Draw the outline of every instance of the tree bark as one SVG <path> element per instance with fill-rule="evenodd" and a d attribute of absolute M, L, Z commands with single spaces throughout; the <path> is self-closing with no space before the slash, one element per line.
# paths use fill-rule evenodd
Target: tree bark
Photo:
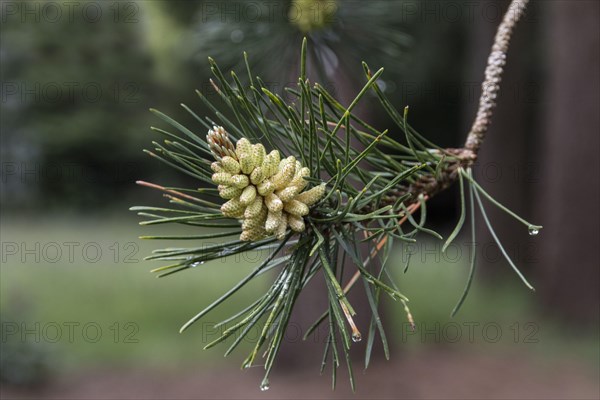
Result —
<path fill-rule="evenodd" d="M 539 269 L 537 274 L 543 286 L 540 294 L 544 300 L 547 313 L 565 318 L 571 322 L 597 324 L 599 316 L 599 279 L 598 246 L 600 242 L 598 203 L 600 204 L 599 188 L 600 176 L 599 150 L 600 114 L 600 97 L 599 60 L 600 34 L 599 24 L 600 4 L 596 1 L 549 1 L 549 11 L 545 25 L 549 53 L 546 63 L 549 67 L 545 113 L 545 127 L 541 141 L 543 174 L 541 188 L 536 199 L 539 209 L 539 219 L 543 224 Z"/>

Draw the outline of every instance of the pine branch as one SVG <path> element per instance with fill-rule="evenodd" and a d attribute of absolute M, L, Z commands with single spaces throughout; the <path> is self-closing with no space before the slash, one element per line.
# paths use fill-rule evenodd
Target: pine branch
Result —
<path fill-rule="evenodd" d="M 527 4 L 529 0 L 512 0 L 512 1 L 498 28 L 490 54 L 485 72 L 485 78 L 482 84 L 482 92 L 480 97 L 479 106 L 475 120 L 465 142 L 465 149 L 472 151 L 476 157 L 490 124 L 500 87 L 504 66 L 506 62 L 506 55 L 515 26 L 524 14 Z"/>
<path fill-rule="evenodd" d="M 316 276 L 325 279 L 328 301 L 322 316 L 307 330 L 306 337 L 323 322 L 328 321 L 328 338 L 323 359 L 323 367 L 330 354 L 334 387 L 341 356 L 345 358 L 352 388 L 354 384 L 350 354 L 352 343 L 361 340 L 360 328 L 354 321 L 354 309 L 346 294 L 362 280 L 371 314 L 365 357 L 368 366 L 377 331 L 387 357 L 389 349 L 378 310 L 384 296 L 401 303 L 412 326 L 414 322 L 407 301 L 388 272 L 387 259 L 395 240 L 413 244 L 422 233 L 441 239 L 441 235 L 426 226 L 427 200 L 459 180 L 461 192 L 461 217 L 444 246 L 445 250 L 459 234 L 467 216 L 464 192 L 468 184 L 471 229 L 474 233 L 474 207 L 478 205 L 487 225 L 492 232 L 480 195 L 528 227 L 532 236 L 541 229 L 515 214 L 483 190 L 472 177 L 471 168 L 491 117 L 491 110 L 502 70 L 497 61 L 504 57 L 514 25 L 524 10 L 513 2 L 499 29 L 486 73 L 482 106 L 464 149 L 443 149 L 429 141 L 408 124 L 408 107 L 401 113 L 394 108 L 377 83 L 384 69 L 374 72 L 363 62 L 366 83 L 346 108 L 318 82 L 312 86 L 306 77 L 307 41 L 303 41 L 298 85 L 285 89 L 292 100 L 288 102 L 268 89 L 260 78 L 252 75 L 248 57 L 244 55 L 248 86 L 232 71 L 228 80 L 213 59 L 209 59 L 214 78 L 213 84 L 221 106 L 198 91 L 199 98 L 214 114 L 201 119 L 189 106 L 182 105 L 209 135 L 203 136 L 158 111 L 151 110 L 179 134 L 157 128 L 153 129 L 167 138 L 161 143 L 153 142 L 154 148 L 149 154 L 197 180 L 202 187 L 197 189 L 174 188 L 140 181 L 140 185 L 161 191 L 170 203 L 170 207 L 131 207 L 146 219 L 144 225 L 174 223 L 200 227 L 202 234 L 143 237 L 150 239 L 223 239 L 219 243 L 194 247 L 157 249 L 147 259 L 168 263 L 154 270 L 161 277 L 195 268 L 207 262 L 251 251 L 265 251 L 268 256 L 252 272 L 210 305 L 189 320 L 180 330 L 186 330 L 257 277 L 270 271 L 276 271 L 273 282 L 263 295 L 217 325 L 226 328 L 219 337 L 204 347 L 209 348 L 236 337 L 224 354 L 231 354 L 253 328 L 262 327 L 254 347 L 243 363 L 244 368 L 251 367 L 263 353 L 265 373 L 261 388 L 269 388 L 269 376 L 281 347 L 287 326 L 299 295 Z M 403 140 L 397 140 L 354 115 L 353 108 L 372 92 L 395 125 L 391 128 L 404 134 Z M 474 275 L 475 259 L 473 255 L 467 286 L 452 314 L 464 303 Z M 346 257 L 356 270 L 349 280 L 343 279 Z M 531 286 L 505 253 L 508 262 L 522 280 Z M 496 85 L 486 92 L 488 80 Z M 366 258 L 362 252 L 361 241 L 367 248 Z"/>
<path fill-rule="evenodd" d="M 425 194 L 431 197 L 453 185 L 459 176 L 458 172 L 459 168 L 466 169 L 471 167 L 476 160 L 480 147 L 485 139 L 485 135 L 490 125 L 499 91 L 506 58 L 514 28 L 523 15 L 529 0 L 513 0 L 505 14 L 501 23 L 498 28 L 487 64 L 477 113 L 471 129 L 467 136 L 464 148 L 458 149 L 441 149 L 440 154 L 454 156 L 446 163 L 439 163 L 440 168 L 435 175 L 423 175 L 420 180 L 408 187 L 399 188 L 398 195 L 410 193 L 414 202 L 417 194 Z"/>

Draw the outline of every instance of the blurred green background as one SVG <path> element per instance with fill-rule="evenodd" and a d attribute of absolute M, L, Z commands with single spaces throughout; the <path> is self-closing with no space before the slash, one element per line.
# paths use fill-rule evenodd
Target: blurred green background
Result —
<path fill-rule="evenodd" d="M 217 261 L 159 281 L 148 271 L 158 265 L 141 260 L 161 243 L 139 241 L 138 235 L 181 233 L 186 227 L 141 227 L 128 206 L 161 203 L 163 198 L 134 184 L 137 179 L 175 186 L 198 184 L 142 154 L 157 137 L 148 128 L 160 124 L 147 109 L 156 107 L 201 134 L 205 133 L 178 104 L 186 103 L 200 115 L 208 114 L 194 93 L 194 88 L 210 95 L 208 56 L 214 57 L 223 69 L 240 69 L 241 52 L 248 51 L 252 67 L 276 92 L 296 82 L 301 37 L 309 38 L 309 72 L 347 104 L 364 81 L 359 61 L 386 68 L 382 85 L 397 106 L 411 105 L 412 126 L 441 146 L 459 147 L 477 108 L 480 82 L 494 32 L 507 1 L 295 1 L 149 1 L 2 1 L 0 11 L 1 101 L 0 105 L 1 209 L 1 398 L 237 398 L 264 397 L 343 398 L 351 395 L 342 379 L 336 392 L 330 390 L 330 376 L 318 376 L 322 343 L 302 343 L 291 333 L 267 394 L 258 390 L 260 367 L 241 372 L 242 352 L 223 358 L 221 349 L 201 350 L 217 333 L 212 325 L 253 301 L 271 278 L 267 275 L 182 335 L 178 327 L 247 274 L 263 255 Z M 440 253 L 441 244 L 424 239 L 405 275 L 402 250 L 398 247 L 391 260 L 397 282 L 409 298 L 418 331 L 409 331 L 401 305 L 384 302 L 384 317 L 392 348 L 392 360 L 385 361 L 380 351 L 363 375 L 364 342 L 355 346 L 358 398 L 599 398 L 598 298 L 599 182 L 598 148 L 599 64 L 598 2 L 551 1 L 535 1 L 517 30 L 494 123 L 475 173 L 485 188 L 520 214 L 546 228 L 535 239 L 501 213 L 492 213 L 494 224 L 512 256 L 537 288 L 536 294 L 524 288 L 501 257 L 483 225 L 477 229 L 481 244 L 476 282 L 458 317 L 448 317 L 464 286 L 468 268 L 467 237 L 459 239 L 461 254 L 451 258 Z M 458 215 L 455 190 L 431 200 L 429 225 L 447 235 Z M 317 288 L 300 299 L 297 321 L 304 327 L 324 309 Z M 383 129 L 393 124 L 368 100 L 358 110 L 370 123 Z"/>

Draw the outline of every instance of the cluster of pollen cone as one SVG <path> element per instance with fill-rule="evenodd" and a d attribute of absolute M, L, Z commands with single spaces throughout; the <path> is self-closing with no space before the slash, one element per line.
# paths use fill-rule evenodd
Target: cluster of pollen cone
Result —
<path fill-rule="evenodd" d="M 224 127 L 214 127 L 208 132 L 207 141 L 211 151 L 217 161 L 210 165 L 213 171 L 212 180 L 218 187 L 220 197 L 227 200 L 220 208 L 224 216 L 240 219 L 242 224 L 241 241 L 254 241 L 274 234 L 280 240 L 284 238 L 288 227 L 295 232 L 305 231 L 304 217 L 309 213 L 309 207 L 318 202 L 325 193 L 325 183 L 304 192 L 308 183 L 305 179 L 311 172 L 292 156 L 282 159 L 278 151 L 274 150 L 267 154 L 263 144 L 253 144 L 245 138 L 239 139 L 234 147 Z"/>

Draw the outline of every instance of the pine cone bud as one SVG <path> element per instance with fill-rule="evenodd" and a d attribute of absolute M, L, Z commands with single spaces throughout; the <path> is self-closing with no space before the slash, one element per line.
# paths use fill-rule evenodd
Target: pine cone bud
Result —
<path fill-rule="evenodd" d="M 314 187 L 307 191 L 299 194 L 295 197 L 295 199 L 307 205 L 307 206 L 311 206 L 315 204 L 322 198 L 325 193 L 326 186 L 323 182 L 321 185 Z"/>
<path fill-rule="evenodd" d="M 242 157 L 244 155 L 250 155 L 252 150 L 252 145 L 249 141 L 249 140 L 245 138 L 241 138 L 241 139 L 237 141 L 235 151 L 238 158 L 238 159 Z"/>
<path fill-rule="evenodd" d="M 237 218 L 242 215 L 245 209 L 244 204 L 243 206 L 237 197 L 228 201 L 221 206 L 221 211 L 225 216 L 230 217 Z"/>
<path fill-rule="evenodd" d="M 263 221 L 263 227 L 265 222 L 268 214 L 268 210 L 266 206 L 263 204 L 259 212 L 258 217 L 259 218 Z"/>
<path fill-rule="evenodd" d="M 288 214 L 283 213 L 282 215 L 280 224 L 277 229 L 275 233 L 278 240 L 284 240 L 287 229 L 287 222 L 288 218 L 287 216 Z"/>
<path fill-rule="evenodd" d="M 302 167 L 297 165 L 296 172 L 295 176 L 294 177 L 290 183 L 290 186 L 295 186 L 299 187 L 299 192 L 303 190 L 306 186 L 309 183 L 303 178 L 310 176 L 310 172 L 309 168 L 305 167 Z"/>
<path fill-rule="evenodd" d="M 240 236 L 240 240 L 245 241 L 256 241 L 262 239 L 265 235 L 266 233 L 264 229 L 259 227 L 254 229 L 248 230 L 244 230 Z"/>
<path fill-rule="evenodd" d="M 253 156 L 250 154 L 245 153 L 240 156 L 240 166 L 243 173 L 247 175 L 251 174 L 251 173 L 255 167 Z"/>
<path fill-rule="evenodd" d="M 264 157 L 262 168 L 264 171 L 265 177 L 270 177 L 274 175 L 277 171 L 280 161 L 280 156 L 278 150 L 274 150 Z"/>
<path fill-rule="evenodd" d="M 229 138 L 228 134 L 223 127 L 214 126 L 213 129 L 209 130 L 207 136 L 207 142 L 211 151 L 211 152 L 217 161 L 220 161 L 223 157 L 228 156 L 236 158 L 235 149 L 234 145 Z"/>
<path fill-rule="evenodd" d="M 264 159 L 266 155 L 266 151 L 263 145 L 259 143 L 252 146 L 252 153 L 255 161 L 255 165 L 258 166 L 262 165 Z"/>
<path fill-rule="evenodd" d="M 214 162 L 212 163 L 211 164 L 211 168 L 213 172 L 217 173 L 222 172 L 226 172 L 220 163 L 221 162 Z"/>
<path fill-rule="evenodd" d="M 275 212 L 269 211 L 267 217 L 265 224 L 265 228 L 268 233 L 272 233 L 276 231 L 276 230 L 282 222 L 282 215 L 283 215 L 281 211 Z"/>
<path fill-rule="evenodd" d="M 305 229 L 305 224 L 303 218 L 292 214 L 288 214 L 288 224 L 293 231 L 298 232 L 303 232 Z"/>
<path fill-rule="evenodd" d="M 231 185 L 237 188 L 242 189 L 248 186 L 249 184 L 249 178 L 245 175 L 238 174 L 231 177 Z"/>
<path fill-rule="evenodd" d="M 281 211 L 283 208 L 283 203 L 279 197 L 273 193 L 271 193 L 265 197 L 265 203 L 269 211 L 276 212 Z"/>
<path fill-rule="evenodd" d="M 232 199 L 236 197 L 238 197 L 242 194 L 242 190 L 235 187 L 229 186 L 223 186 L 223 188 L 219 190 L 219 194 L 221 198 L 226 199 Z"/>
<path fill-rule="evenodd" d="M 279 170 L 275 176 L 273 176 L 272 180 L 276 190 L 282 189 L 288 186 L 295 174 L 296 168 L 296 162 L 295 157 L 291 156 L 281 161 L 279 166 Z"/>
<path fill-rule="evenodd" d="M 265 223 L 265 220 L 258 215 L 252 218 L 245 218 L 242 223 L 242 228 L 244 231 L 249 230 L 255 230 L 259 228 L 263 228 Z"/>
<path fill-rule="evenodd" d="M 286 202 L 291 201 L 301 190 L 301 188 L 297 186 L 289 186 L 282 190 L 276 192 L 276 195 L 282 200 L 280 201 Z"/>
<path fill-rule="evenodd" d="M 244 217 L 247 218 L 251 218 L 256 216 L 260 213 L 262 208 L 263 208 L 263 197 L 261 196 L 256 196 L 255 200 L 250 204 L 247 207 L 245 211 Z"/>
<path fill-rule="evenodd" d="M 248 205 L 254 201 L 256 197 L 256 187 L 252 185 L 248 185 L 248 186 L 244 188 L 242 193 L 240 197 L 240 201 L 243 205 L 247 206 Z"/>
<path fill-rule="evenodd" d="M 231 185 L 232 183 L 232 175 L 228 173 L 224 172 L 218 172 L 212 175 L 212 181 L 220 185 Z"/>
<path fill-rule="evenodd" d="M 289 202 L 285 203 L 284 208 L 284 210 L 290 214 L 292 214 L 301 217 L 306 215 L 309 213 L 309 209 L 307 205 L 297 200 L 292 200 Z"/>
<path fill-rule="evenodd" d="M 310 177 L 310 170 L 292 156 L 282 159 L 279 152 L 274 150 L 267 154 L 263 144 L 253 144 L 246 138 L 238 140 L 235 147 L 222 127 L 214 127 L 207 136 L 210 149 L 217 161 L 211 164 L 211 168 L 214 172 L 212 179 L 218 186 L 219 196 L 228 201 L 221 206 L 221 211 L 225 217 L 241 219 L 243 231 L 239 240 L 248 241 L 257 241 L 268 235 L 274 235 L 279 239 L 285 238 L 288 226 L 295 232 L 304 232 L 306 227 L 303 217 L 309 213 L 309 206 L 318 202 L 325 194 L 325 183 L 302 193 L 308 182 L 305 178 Z"/>
<path fill-rule="evenodd" d="M 224 156 L 226 157 L 223 157 L 220 163 L 225 171 L 233 175 L 238 174 L 239 174 L 240 170 L 240 166 L 238 162 L 233 158 L 229 156 Z"/>
<path fill-rule="evenodd" d="M 264 175 L 262 167 L 258 166 L 252 171 L 252 172 L 250 176 L 251 183 L 254 185 L 259 185 L 264 179 Z"/>
<path fill-rule="evenodd" d="M 266 196 L 274 192 L 275 188 L 273 184 L 270 179 L 266 179 L 258 185 L 258 191 L 261 196 Z"/>

